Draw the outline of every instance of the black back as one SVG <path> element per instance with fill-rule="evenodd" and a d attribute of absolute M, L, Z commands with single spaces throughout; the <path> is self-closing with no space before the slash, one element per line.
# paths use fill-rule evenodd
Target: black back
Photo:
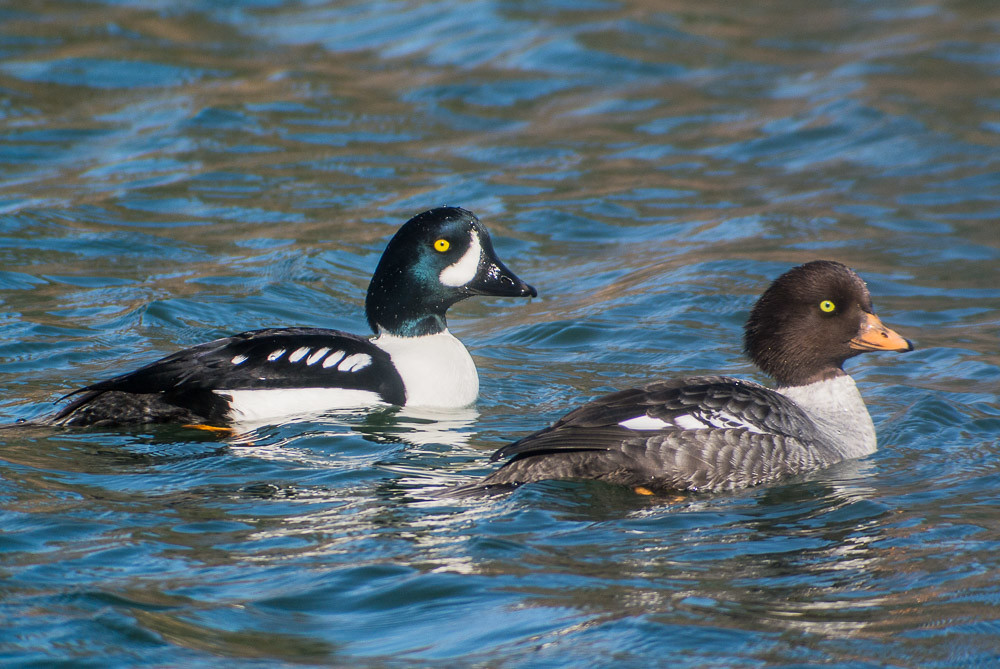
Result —
<path fill-rule="evenodd" d="M 252 331 L 204 343 L 178 352 L 131 372 L 84 387 L 65 397 L 84 394 L 56 415 L 52 421 L 65 423 L 68 416 L 105 393 L 125 393 L 138 396 L 158 396 L 157 403 L 188 408 L 205 418 L 218 418 L 225 403 L 214 390 L 290 389 L 295 388 L 341 388 L 374 392 L 388 404 L 403 405 L 406 399 L 404 385 L 388 354 L 366 338 L 336 330 L 315 328 L 284 328 Z M 338 364 L 357 354 L 365 356 L 358 365 Z M 293 353 L 308 348 L 293 361 Z"/>

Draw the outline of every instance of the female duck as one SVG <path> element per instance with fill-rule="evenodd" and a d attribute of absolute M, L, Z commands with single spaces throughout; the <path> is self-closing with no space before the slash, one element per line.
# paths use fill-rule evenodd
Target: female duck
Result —
<path fill-rule="evenodd" d="M 81 388 L 70 395 L 80 395 L 48 421 L 56 425 L 109 426 L 143 423 L 225 423 L 300 413 L 385 405 L 399 405 L 450 408 L 466 406 L 475 401 L 479 390 L 477 370 L 465 346 L 448 331 L 445 315 L 451 305 L 471 295 L 535 297 L 538 293 L 504 266 L 493 249 L 487 230 L 471 212 L 449 206 L 421 213 L 404 224 L 387 245 L 373 276 L 366 296 L 366 317 L 376 336 L 372 338 L 321 328 L 288 328 L 251 331 L 185 349 L 132 372 Z"/>
<path fill-rule="evenodd" d="M 717 491 L 757 485 L 872 453 L 876 447 L 875 428 L 853 379 L 842 369 L 845 360 L 860 353 L 874 350 L 911 351 L 912 344 L 882 324 L 873 311 L 869 292 L 860 277 L 842 263 L 816 260 L 788 271 L 771 285 L 754 306 L 745 327 L 745 351 L 753 362 L 778 382 L 773 390 L 752 382 L 723 376 L 693 377 L 660 382 L 607 395 L 577 408 L 551 426 L 496 451 L 492 460 L 513 456 L 505 465 L 473 488 L 508 487 L 545 479 L 595 479 L 631 486 L 640 492 L 685 491 Z"/>

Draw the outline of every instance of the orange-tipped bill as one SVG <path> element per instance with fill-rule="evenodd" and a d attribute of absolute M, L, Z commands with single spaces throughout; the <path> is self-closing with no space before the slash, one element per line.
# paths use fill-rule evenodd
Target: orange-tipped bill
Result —
<path fill-rule="evenodd" d="M 867 313 L 858 334 L 850 342 L 851 349 L 862 351 L 874 351 L 878 350 L 904 352 L 913 350 L 913 344 L 891 329 L 886 327 L 874 313 Z"/>

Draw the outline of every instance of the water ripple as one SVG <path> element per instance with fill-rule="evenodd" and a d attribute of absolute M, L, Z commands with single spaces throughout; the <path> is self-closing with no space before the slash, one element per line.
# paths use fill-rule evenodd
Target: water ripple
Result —
<path fill-rule="evenodd" d="M 402 0 L 373 2 L 136 3 L 44 1 L 0 7 L 0 372 L 5 422 L 43 417 L 67 391 L 216 336 L 258 327 L 312 325 L 364 333 L 363 293 L 386 240 L 406 217 L 445 202 L 471 208 L 488 224 L 500 256 L 541 293 L 532 301 L 468 299 L 449 311 L 449 327 L 469 346 L 480 370 L 482 399 L 468 415 L 429 415 L 390 411 L 245 426 L 228 440 L 184 427 L 66 431 L 15 424 L 0 430 L 3 658 L 13 664 L 185 665 L 587 666 L 644 664 L 752 666 L 809 664 L 931 666 L 989 665 L 996 662 L 998 432 L 998 219 L 997 22 L 979 3 L 734 4 L 619 2 Z M 919 344 L 913 354 L 863 356 L 848 363 L 870 406 L 881 444 L 874 455 L 779 485 L 730 495 L 654 498 L 591 482 L 544 482 L 501 497 L 452 498 L 447 491 L 494 470 L 488 454 L 600 393 L 674 375 L 722 372 L 761 379 L 741 355 L 741 323 L 760 288 L 791 265 L 818 257 L 842 259 L 866 277 L 882 318 Z"/>

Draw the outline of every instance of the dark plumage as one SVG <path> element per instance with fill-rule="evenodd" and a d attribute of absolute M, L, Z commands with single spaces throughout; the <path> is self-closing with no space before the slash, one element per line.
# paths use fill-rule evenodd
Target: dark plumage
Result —
<path fill-rule="evenodd" d="M 284 328 L 252 331 L 204 343 L 178 352 L 136 370 L 77 390 L 65 397 L 79 396 L 51 419 L 54 423 L 71 426 L 115 426 L 138 423 L 193 422 L 224 423 L 229 417 L 230 404 L 226 395 L 213 392 L 220 389 L 235 390 L 320 388 L 340 388 L 373 391 L 387 404 L 405 404 L 405 387 L 388 354 L 366 338 L 336 330 L 316 328 Z M 294 351 L 305 348 L 314 351 L 333 348 L 342 353 L 341 361 L 352 355 L 368 355 L 372 361 L 360 370 L 350 371 L 334 365 L 306 364 L 307 356 L 291 361 Z M 286 352 L 275 360 L 268 359 L 276 350 Z"/>
<path fill-rule="evenodd" d="M 870 296 L 862 280 L 848 267 L 832 261 L 816 261 L 795 268 L 775 280 L 754 306 L 745 328 L 745 350 L 756 364 L 780 383 L 774 390 L 752 382 L 723 376 L 691 377 L 659 382 L 597 398 L 566 415 L 555 424 L 498 450 L 491 459 L 511 458 L 502 468 L 468 489 L 506 488 L 544 479 L 595 479 L 653 491 L 717 491 L 761 484 L 834 464 L 843 459 L 867 454 L 875 450 L 875 431 L 853 380 L 841 368 L 846 359 L 869 350 L 911 351 L 913 345 L 881 324 L 872 311 Z"/>

